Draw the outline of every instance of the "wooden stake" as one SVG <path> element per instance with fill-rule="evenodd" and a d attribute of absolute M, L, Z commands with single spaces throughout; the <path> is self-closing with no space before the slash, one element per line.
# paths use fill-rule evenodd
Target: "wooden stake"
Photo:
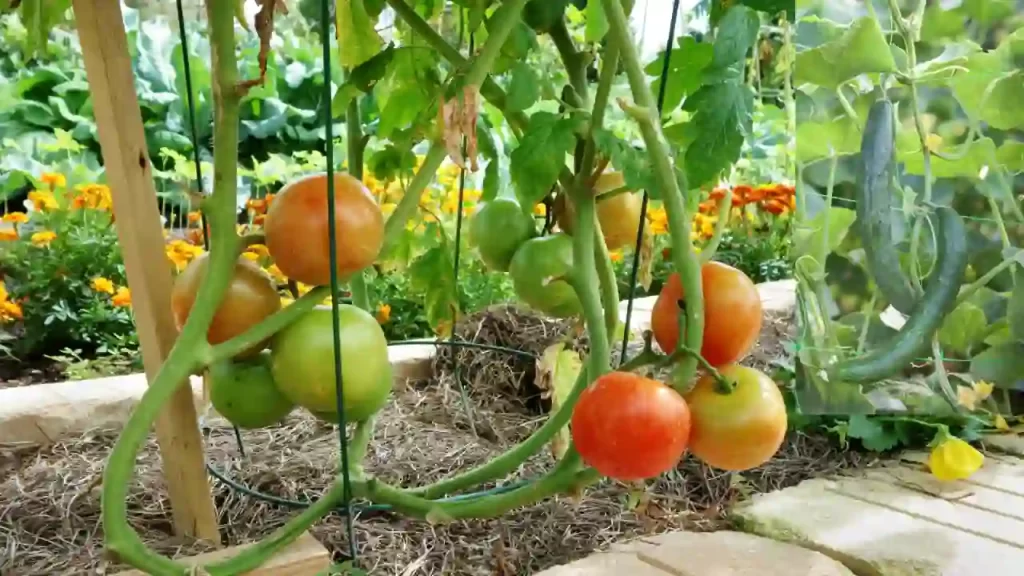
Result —
<path fill-rule="evenodd" d="M 171 271 L 165 253 L 165 244 L 142 121 L 119 0 L 73 0 L 73 7 L 93 104 L 107 180 L 112 192 L 117 231 L 133 302 L 134 315 L 146 373 L 151 383 L 177 338 L 170 307 Z M 156 422 L 156 433 L 171 502 L 174 528 L 177 534 L 201 538 L 220 545 L 217 516 L 204 463 L 203 447 L 190 387 L 183 383 Z"/>

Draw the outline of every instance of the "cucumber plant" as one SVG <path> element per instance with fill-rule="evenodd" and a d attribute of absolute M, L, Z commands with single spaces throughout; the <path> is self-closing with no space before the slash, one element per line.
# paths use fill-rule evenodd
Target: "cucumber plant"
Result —
<path fill-rule="evenodd" d="M 793 85 L 786 98 L 797 110 L 798 213 L 795 246 L 800 332 L 797 359 L 796 402 L 803 413 L 856 416 L 861 429 L 864 416 L 896 413 L 928 426 L 928 419 L 953 418 L 982 427 L 1003 427 L 1024 388 L 1024 325 L 1021 321 L 1024 304 L 1024 219 L 1019 174 L 1024 168 L 1023 115 L 1017 102 L 1024 97 L 1024 75 L 1018 62 L 1024 29 L 1005 18 L 984 20 L 986 24 L 974 27 L 960 25 L 978 17 L 976 4 L 947 7 L 916 0 L 890 0 L 859 5 L 850 22 L 828 21 L 827 2 L 803 4 L 797 22 L 800 38 Z M 979 399 L 976 391 L 992 384 L 998 392 Z"/>

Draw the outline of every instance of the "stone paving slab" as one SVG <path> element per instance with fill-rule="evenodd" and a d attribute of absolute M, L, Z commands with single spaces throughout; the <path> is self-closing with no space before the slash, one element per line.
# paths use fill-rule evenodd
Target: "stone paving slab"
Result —
<path fill-rule="evenodd" d="M 755 535 L 729 531 L 720 531 L 711 533 L 673 532 L 613 545 L 608 551 L 596 554 L 576 562 L 541 572 L 536 576 L 664 576 L 854 576 L 851 572 L 840 563 L 820 553 Z"/>
<path fill-rule="evenodd" d="M 742 526 L 749 531 L 819 550 L 841 561 L 859 576 L 982 576 L 990 574 L 1009 574 L 1009 567 L 1024 567 L 1024 460 L 1011 456 L 988 454 L 983 468 L 965 482 L 939 482 L 924 470 L 927 453 L 906 453 L 902 463 L 861 473 L 847 478 L 812 480 L 781 491 L 757 496 L 733 511 Z"/>

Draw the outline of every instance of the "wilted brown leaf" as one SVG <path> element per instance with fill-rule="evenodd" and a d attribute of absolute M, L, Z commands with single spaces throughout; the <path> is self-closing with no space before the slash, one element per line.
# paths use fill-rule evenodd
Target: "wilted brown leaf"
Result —
<path fill-rule="evenodd" d="M 465 157 L 470 159 L 470 170 L 474 172 L 478 171 L 477 152 L 478 146 L 476 133 L 479 103 L 479 92 L 476 86 L 465 86 L 461 94 L 448 101 L 442 100 L 439 110 L 439 119 L 447 152 L 452 161 L 461 168 L 465 168 Z M 463 151 L 463 138 L 465 138 L 465 155 Z"/>
<path fill-rule="evenodd" d="M 256 0 L 260 8 L 254 18 L 256 31 L 260 41 L 260 47 L 258 58 L 260 74 L 258 78 L 246 80 L 240 83 L 239 89 L 243 94 L 252 87 L 261 84 L 265 79 L 273 30 L 274 14 L 277 9 L 286 15 L 289 11 L 283 0 Z"/>

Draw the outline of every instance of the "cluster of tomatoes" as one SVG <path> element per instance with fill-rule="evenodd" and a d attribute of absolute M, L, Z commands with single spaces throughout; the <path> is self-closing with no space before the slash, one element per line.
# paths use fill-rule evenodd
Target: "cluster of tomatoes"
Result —
<path fill-rule="evenodd" d="M 333 313 L 329 306 L 317 306 L 268 340 L 256 343 L 229 361 L 211 366 L 207 373 L 212 405 L 220 414 L 239 427 L 254 428 L 276 424 L 298 405 L 325 421 L 339 422 L 335 378 Z M 329 285 L 331 275 L 326 174 L 316 174 L 296 180 L 282 188 L 267 212 L 263 227 L 267 249 L 279 269 L 291 280 L 313 286 Z M 339 303 L 344 415 L 347 421 L 362 421 L 385 405 L 393 384 L 386 337 L 374 316 L 358 307 Z M 346 173 L 334 174 L 336 243 L 336 277 L 342 283 L 375 262 L 384 244 L 384 217 L 376 201 L 364 184 Z M 282 308 L 275 280 L 263 269 L 239 255 L 227 291 L 215 313 L 206 337 L 213 346 L 241 335 Z M 177 277 L 172 292 L 172 312 L 179 331 L 194 305 L 199 287 L 209 265 L 208 253 L 193 260 Z"/>
<path fill-rule="evenodd" d="M 784 399 L 775 381 L 759 370 L 738 364 L 755 345 L 762 323 L 761 301 L 755 285 L 742 271 L 715 261 L 704 264 L 701 271 L 705 324 L 700 354 L 717 373 L 705 372 L 683 396 L 665 384 L 630 372 L 612 372 L 601 377 L 581 395 L 571 421 L 574 443 L 584 461 L 607 477 L 628 481 L 652 478 L 676 467 L 687 451 L 710 466 L 729 471 L 744 471 L 764 464 L 780 449 L 787 430 L 787 412 Z M 674 351 L 679 341 L 679 320 L 686 302 L 679 274 L 673 274 L 661 290 L 652 312 L 651 326 L 655 341 L 664 352 Z"/>

